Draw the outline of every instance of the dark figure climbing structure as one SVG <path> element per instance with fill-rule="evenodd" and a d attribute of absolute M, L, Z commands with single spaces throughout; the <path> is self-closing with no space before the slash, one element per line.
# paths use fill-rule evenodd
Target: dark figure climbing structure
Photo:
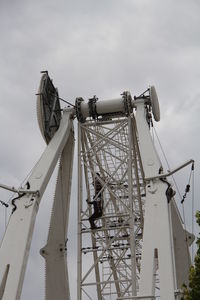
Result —
<path fill-rule="evenodd" d="M 102 217 L 103 211 L 103 193 L 102 188 L 103 188 L 101 183 L 99 179 L 100 177 L 99 173 L 96 173 L 93 184 L 94 185 L 95 193 L 94 198 L 93 196 L 93 201 L 87 201 L 88 204 L 92 204 L 93 206 L 94 211 L 92 215 L 89 217 L 89 221 L 91 226 L 91 229 L 95 229 L 97 228 L 94 222 L 97 219 L 101 217 Z"/>

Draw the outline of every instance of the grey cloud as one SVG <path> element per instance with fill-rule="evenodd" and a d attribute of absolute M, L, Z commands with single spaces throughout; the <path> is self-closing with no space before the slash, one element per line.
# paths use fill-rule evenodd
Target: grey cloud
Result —
<path fill-rule="evenodd" d="M 126 0 L 94 1 L 90 0 L 78 1 L 19 1 L 2 1 L 0 5 L 0 85 L 1 89 L 0 98 L 0 120 L 1 136 L 0 159 L 0 181 L 10 184 L 19 184 L 33 166 L 41 154 L 45 146 L 38 128 L 35 109 L 36 94 L 40 78 L 40 70 L 48 70 L 58 88 L 61 97 L 74 102 L 77 95 L 86 98 L 96 95 L 101 99 L 116 97 L 125 90 L 130 90 L 133 95 L 137 95 L 144 91 L 149 84 L 155 84 L 159 96 L 161 109 L 161 122 L 155 125 L 172 167 L 177 165 L 192 156 L 198 161 L 199 157 L 199 100 L 200 94 L 199 81 L 200 77 L 199 64 L 199 1 L 169 1 L 142 0 L 138 1 Z M 23 291 L 22 299 L 44 299 L 44 282 L 42 269 L 44 265 L 38 253 L 39 249 L 45 244 L 54 185 L 52 180 L 48 191 L 42 201 L 37 219 L 31 253 Z M 70 267 L 75 264 L 76 228 L 76 171 L 74 171 L 72 202 L 70 214 L 69 253 Z M 72 299 L 76 298 L 74 273 L 72 283 Z M 4 227 L 4 211 L 0 211 L 2 232 Z M 180 184 L 184 185 L 181 175 Z M 7 195 L 1 194 L 4 200 Z M 183 175 L 188 175 L 187 169 Z"/>

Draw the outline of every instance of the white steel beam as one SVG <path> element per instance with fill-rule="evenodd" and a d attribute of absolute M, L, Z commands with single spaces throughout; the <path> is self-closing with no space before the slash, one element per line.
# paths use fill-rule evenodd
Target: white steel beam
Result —
<path fill-rule="evenodd" d="M 57 299 L 62 300 L 70 300 L 70 293 L 68 276 L 67 263 L 67 233 L 69 217 L 70 203 L 71 186 L 73 162 L 74 142 L 74 133 L 72 129 L 69 136 L 69 137 L 62 152 L 59 167 L 54 200 L 51 216 L 47 244 L 41 249 L 40 254 L 44 257 L 45 261 L 45 288 L 46 292 L 45 299 L 48 300 L 53 300 Z"/>
<path fill-rule="evenodd" d="M 154 282 L 154 254 L 156 250 L 158 254 L 160 289 L 160 300 L 175 300 L 175 290 L 177 289 L 174 256 L 174 250 L 172 229 L 171 216 L 171 202 L 169 204 L 166 196 L 167 184 L 159 179 L 149 181 L 147 185 L 147 192 L 145 204 L 144 232 L 143 237 L 141 268 L 139 287 L 139 293 L 140 299 L 147 299 L 141 295 L 155 295 Z M 143 163 L 143 167 L 146 179 L 158 176 L 161 167 L 161 163 L 152 141 L 148 125 L 146 119 L 146 111 L 144 103 L 141 102 L 137 104 L 136 120 L 141 158 Z"/>
<path fill-rule="evenodd" d="M 64 110 L 60 126 L 58 130 L 46 148 L 39 161 L 34 168 L 28 180 L 31 190 L 38 191 L 36 194 L 26 194 L 18 200 L 16 202 L 16 209 L 11 216 L 0 248 L 0 295 L 2 300 L 19 300 L 20 298 L 25 271 L 31 243 L 34 226 L 37 213 L 40 201 L 52 173 L 64 146 L 66 143 L 70 133 L 72 125 L 72 110 Z"/>

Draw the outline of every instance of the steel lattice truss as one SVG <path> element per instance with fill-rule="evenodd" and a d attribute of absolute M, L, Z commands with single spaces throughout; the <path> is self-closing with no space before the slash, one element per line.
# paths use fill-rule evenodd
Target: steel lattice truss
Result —
<path fill-rule="evenodd" d="M 79 179 L 79 231 L 80 235 L 79 254 L 79 270 L 80 274 L 78 286 L 80 287 L 80 299 L 121 299 L 133 295 L 138 287 L 138 281 L 140 269 L 141 251 L 141 241 L 143 233 L 143 210 L 145 194 L 145 187 L 143 178 L 143 174 L 137 141 L 137 136 L 134 116 L 130 117 L 120 118 L 109 121 L 97 121 L 99 122 L 88 121 L 83 124 L 79 123 L 79 169 L 83 171 L 84 175 L 84 180 Z M 91 202 L 94 195 L 93 179 L 97 171 L 100 175 L 99 180 L 102 186 L 104 204 L 103 215 L 96 223 L 99 229 L 91 230 L 88 219 L 92 212 L 92 205 L 87 205 L 86 198 Z"/>

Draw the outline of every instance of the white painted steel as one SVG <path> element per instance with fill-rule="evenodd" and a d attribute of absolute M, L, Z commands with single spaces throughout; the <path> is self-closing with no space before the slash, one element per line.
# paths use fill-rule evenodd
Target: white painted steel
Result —
<path fill-rule="evenodd" d="M 128 104 L 126 100 L 125 94 L 124 95 L 123 97 L 114 99 L 104 100 L 96 101 L 94 104 L 95 108 L 95 112 L 96 112 L 98 116 L 102 116 L 111 114 L 112 115 L 118 114 L 119 116 L 119 112 L 123 117 L 123 115 L 130 114 L 130 109 L 132 112 L 132 108 L 136 108 L 137 104 L 140 103 L 147 104 L 151 106 L 152 108 L 153 115 L 155 120 L 158 121 L 160 120 L 160 112 L 159 103 L 156 91 L 154 86 L 149 87 L 149 95 L 148 97 L 132 99 L 131 94 L 128 92 L 124 92 L 128 93 L 130 102 Z M 83 118 L 84 119 L 88 119 L 86 118 L 91 117 L 90 113 L 89 102 L 82 101 L 81 103 L 80 101 L 80 111 Z M 127 105 L 130 105 L 130 107 L 127 107 Z"/>
<path fill-rule="evenodd" d="M 123 98 L 120 98 L 116 99 L 109 100 L 97 101 L 96 103 L 96 107 L 97 113 L 101 115 L 102 114 L 107 114 L 115 112 L 125 112 L 124 106 L 124 102 Z"/>
<path fill-rule="evenodd" d="M 39 192 L 37 191 L 32 190 L 25 188 L 27 189 L 21 189 L 23 188 L 16 189 L 18 188 L 8 186 L 3 184 L 0 184 L 0 188 L 16 193 L 23 193 L 32 194 L 36 194 Z"/>
<path fill-rule="evenodd" d="M 189 246 L 194 242 L 195 236 L 185 231 L 183 227 L 182 221 L 180 217 L 178 209 L 176 205 L 175 201 L 172 201 L 171 210 L 172 224 L 173 230 L 174 248 L 176 272 L 176 274 L 177 286 L 180 290 L 184 282 L 187 286 L 189 283 L 189 275 L 188 277 L 190 267 L 191 265 L 191 260 L 189 250 Z"/>
<path fill-rule="evenodd" d="M 45 260 L 45 300 L 53 300 L 57 299 L 62 300 L 70 300 L 70 294 L 68 274 L 67 263 L 67 236 L 69 216 L 70 203 L 71 185 L 73 162 L 74 142 L 74 133 L 72 129 L 69 136 L 69 137 L 62 152 L 60 161 L 55 193 L 49 229 L 47 243 L 40 251 Z"/>
<path fill-rule="evenodd" d="M 169 173 L 163 173 L 160 175 L 150 177 L 146 177 L 145 180 L 148 181 L 156 179 L 160 179 L 168 177 L 172 175 L 183 168 L 190 164 L 193 164 L 194 162 L 193 158 L 192 160 L 191 158 L 190 160 L 186 162 L 180 166 L 170 171 L 167 172 Z"/>
<path fill-rule="evenodd" d="M 82 246 L 81 229 L 81 222 L 82 202 L 82 174 L 81 155 L 81 139 L 80 122 L 78 125 L 78 171 L 78 195 L 77 220 L 78 221 L 77 228 L 77 274 L 77 300 L 82 300 L 81 280 L 82 276 L 82 261 L 81 250 Z"/>
<path fill-rule="evenodd" d="M 5 271 L 9 265 L 8 275 L 6 279 L 5 290 L 4 289 L 2 300 L 16 300 L 20 299 L 21 291 L 29 252 L 35 220 L 41 198 L 63 148 L 69 136 L 72 125 L 71 114 L 72 116 L 72 110 L 65 110 L 63 116 L 59 129 L 55 134 L 53 138 L 46 148 L 39 161 L 33 170 L 28 180 L 31 189 L 39 191 L 39 195 L 32 195 L 28 194 L 24 196 L 19 200 L 16 201 L 17 210 L 11 215 L 6 231 L 6 232 L 1 244 L 0 251 L 0 276 L 1 288 L 2 288 L 2 282 L 5 278 Z M 0 293 L 3 293 L 1 289 Z"/>
<path fill-rule="evenodd" d="M 176 300 L 175 291 L 177 288 L 174 254 L 174 248 L 171 218 L 171 201 L 169 204 L 166 197 L 167 184 L 158 179 L 155 179 L 148 182 L 147 187 L 147 194 L 145 204 L 145 210 L 144 229 L 142 253 L 141 269 L 139 295 L 155 295 L 154 282 L 155 278 L 154 273 L 154 251 L 158 253 L 159 274 L 160 292 L 160 300 Z M 140 151 L 145 177 L 155 177 L 159 175 L 161 163 L 151 139 L 150 133 L 146 119 L 146 114 L 144 106 L 141 103 L 137 105 L 136 119 L 138 132 Z"/>
<path fill-rule="evenodd" d="M 136 110 L 136 118 L 132 115 L 116 119 L 92 121 L 88 120 L 83 124 L 79 124 L 79 143 L 82 143 L 82 148 L 79 147 L 79 170 L 85 169 L 86 198 L 91 199 L 94 192 L 92 183 L 95 172 L 99 171 L 104 193 L 104 215 L 96 222 L 100 228 L 90 231 L 88 219 L 92 212 L 90 207 L 85 206 L 82 185 L 80 190 L 79 207 L 79 231 L 80 241 L 78 262 L 81 273 L 79 280 L 79 299 L 84 299 L 84 292 L 89 298 L 110 299 L 111 295 L 116 295 L 117 299 L 155 299 L 159 280 L 160 300 L 170 300 L 181 299 L 177 292 L 181 287 L 181 282 L 187 282 L 188 266 L 188 246 L 185 239 L 190 235 L 184 231 L 182 224 L 173 199 L 168 203 L 166 192 L 169 185 L 165 178 L 171 175 L 190 163 L 194 163 L 192 159 L 179 167 L 167 173 L 163 173 L 162 165 L 152 140 L 149 128 L 148 115 L 146 108 L 146 99 L 138 99 L 133 103 Z M 106 258 L 115 256 L 117 250 L 112 249 L 112 244 L 122 239 L 120 235 L 122 230 L 130 233 L 129 241 L 130 261 L 130 266 L 122 254 L 118 256 L 117 263 Z M 113 238 L 108 238 L 110 230 L 109 224 L 110 220 L 119 220 L 121 214 L 127 223 L 121 227 L 116 224 L 113 228 Z M 130 270 L 132 276 L 124 275 L 120 264 L 125 261 L 124 270 Z M 128 200 L 126 204 L 119 195 L 119 191 L 125 193 Z M 86 257 L 93 253 L 93 263 L 88 263 Z M 87 234 L 91 234 L 91 241 L 83 239 Z M 120 187 L 121 182 L 126 182 L 127 187 Z M 125 289 L 121 288 L 125 279 L 127 285 Z M 95 285 L 97 289 L 97 295 L 91 289 Z M 111 211 L 107 210 L 111 203 Z M 87 248 L 84 241 L 88 241 Z M 182 273 L 181 265 L 184 265 Z M 116 173 L 119 178 L 115 179 Z M 142 216 L 145 210 L 145 217 Z M 126 170 L 126 174 L 121 170 Z M 127 220 L 125 216 L 130 216 Z"/>
<path fill-rule="evenodd" d="M 131 263 L 132 269 L 131 267 L 132 279 L 132 296 L 136 296 L 137 294 L 137 282 L 136 263 L 136 237 L 134 232 L 135 222 L 135 217 L 133 213 L 134 209 L 135 209 L 134 204 L 132 197 L 133 193 L 133 179 L 132 181 L 133 175 L 133 165 L 134 155 L 132 155 L 132 151 L 134 146 L 133 135 L 132 119 L 130 115 L 128 118 L 128 136 L 130 145 L 129 146 L 128 170 L 128 191 L 130 207 L 130 230 L 132 234 L 130 234 L 130 243 L 131 259 Z M 137 164 L 135 162 L 135 169 Z"/>
<path fill-rule="evenodd" d="M 17 193 L 18 191 L 15 187 L 11 187 L 3 184 L 0 184 L 0 188 L 4 188 L 3 189 Z"/>
<path fill-rule="evenodd" d="M 155 277 L 154 272 L 154 253 L 156 248 L 158 252 L 159 275 L 160 295 L 162 300 L 171 300 L 176 299 L 174 293 L 176 289 L 175 274 L 175 267 L 173 257 L 174 257 L 173 242 L 173 238 L 171 232 L 171 226 L 169 214 L 171 204 L 168 204 L 165 193 L 167 186 L 160 182 L 156 182 L 149 184 L 150 186 L 147 191 L 147 196 L 145 206 L 144 232 L 143 241 L 141 267 L 139 290 L 139 295 L 155 295 L 154 284 Z"/>
<path fill-rule="evenodd" d="M 169 185 L 165 178 L 172 174 L 193 161 L 188 162 L 168 173 L 164 174 L 161 163 L 150 134 L 149 110 L 145 106 L 150 105 L 149 97 L 132 100 L 132 108 L 136 109 L 136 114 L 132 113 L 127 109 L 123 98 L 95 102 L 97 115 L 115 114 L 115 118 L 107 120 L 95 120 L 87 119 L 85 123 L 78 123 L 78 262 L 77 267 L 78 275 L 77 300 L 94 299 L 100 300 L 123 299 L 156 299 L 156 279 L 159 275 L 160 300 L 176 300 L 180 299 L 179 291 L 183 282 L 187 282 L 187 278 L 190 261 L 188 246 L 193 242 L 193 236 L 184 230 L 178 210 L 173 199 L 167 199 L 166 191 Z M 69 285 L 65 246 L 68 224 L 74 141 L 72 119 L 74 109 L 64 110 L 60 126 L 49 143 L 39 162 L 33 170 L 29 178 L 30 190 L 22 189 L 16 191 L 25 192 L 23 197 L 16 201 L 17 208 L 11 216 L 0 249 L 0 300 L 19 300 L 21 292 L 36 216 L 40 201 L 57 161 L 61 157 L 57 183 L 47 243 L 41 251 L 46 263 L 46 300 L 70 300 Z M 90 229 L 89 218 L 93 211 L 92 206 L 86 202 L 86 198 L 91 202 L 95 196 L 94 181 L 95 175 L 101 186 L 102 198 L 104 202 L 103 215 L 95 220 L 97 227 L 94 231 Z M 159 106 L 155 88 L 150 87 L 150 96 L 152 108 L 155 120 L 159 122 L 160 116 Z M 83 119 L 90 115 L 88 103 L 80 102 L 80 108 Z M 39 118 L 39 123 L 42 134 L 44 129 L 41 124 L 42 112 L 40 109 Z M 0 186 L 12 191 L 17 189 L 3 185 Z M 117 120 L 115 113 L 121 113 Z"/>
<path fill-rule="evenodd" d="M 137 139 L 133 137 L 133 131 L 135 131 L 134 116 L 129 118 L 129 126 L 127 118 L 114 119 L 107 124 L 103 121 L 94 122 L 87 121 L 83 124 L 79 124 L 79 141 L 81 144 L 81 149 L 79 146 L 79 165 L 78 170 L 84 169 L 84 174 L 78 174 L 79 180 L 79 210 L 78 214 L 79 218 L 79 234 L 80 238 L 79 245 L 78 268 L 80 272 L 79 279 L 80 286 L 78 286 L 79 299 L 93 299 L 104 300 L 119 297 L 125 298 L 130 295 L 136 295 L 137 291 L 141 248 L 141 242 L 143 223 L 143 211 L 139 208 L 143 206 L 139 193 L 144 194 L 144 188 L 143 173 L 141 169 L 141 163 L 138 151 Z M 94 195 L 94 188 L 92 183 L 96 172 L 99 172 L 100 176 L 99 180 L 102 185 L 104 204 L 104 209 L 103 216 L 96 221 L 96 225 L 100 227 L 95 230 L 91 230 L 88 218 L 92 212 L 91 206 L 87 206 L 85 199 L 92 200 Z M 85 174 L 83 182 L 86 188 L 81 188 L 82 177 Z"/>
<path fill-rule="evenodd" d="M 122 98 L 119 98 L 115 99 L 98 101 L 96 103 L 96 112 L 100 115 L 102 115 L 112 113 L 125 112 L 124 105 L 124 99 Z M 80 105 L 81 105 L 81 112 L 84 118 L 90 117 L 89 116 L 89 107 L 87 102 L 86 104 L 83 100 Z"/>
<path fill-rule="evenodd" d="M 146 120 L 146 115 L 147 113 L 145 109 L 144 100 L 139 102 L 138 102 L 136 106 L 137 107 L 136 114 L 136 123 L 139 141 L 139 145 L 140 153 L 142 160 L 143 169 L 145 174 L 145 178 L 150 178 L 158 176 L 159 172 L 159 171 L 162 166 L 160 159 L 155 149 L 155 147 L 153 143 L 149 129 L 149 126 Z"/>

